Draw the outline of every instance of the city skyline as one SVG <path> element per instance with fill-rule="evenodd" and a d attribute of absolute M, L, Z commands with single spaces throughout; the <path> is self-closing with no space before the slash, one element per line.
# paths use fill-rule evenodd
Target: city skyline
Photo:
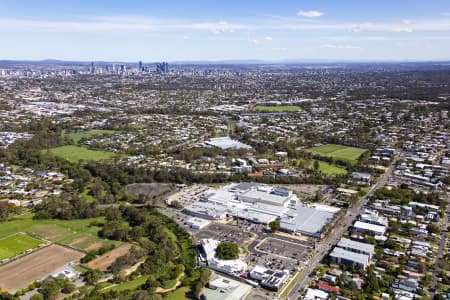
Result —
<path fill-rule="evenodd" d="M 0 51 L 0 59 L 11 60 L 33 60 L 54 59 L 78 61 L 116 61 L 133 62 L 139 60 L 146 62 L 165 61 L 217 61 L 240 60 L 283 61 L 333 60 L 340 61 L 395 61 L 450 60 L 450 4 L 445 1 L 398 1 L 394 3 L 384 0 L 373 3 L 366 1 L 347 1 L 341 4 L 331 0 L 317 1 L 247 1 L 243 4 L 236 1 L 190 1 L 186 4 L 167 0 L 163 4 L 152 1 L 129 1 L 125 4 L 118 1 L 79 1 L 75 4 L 47 0 L 37 3 L 30 1 L 3 1 L 0 5 L 0 33 L 5 42 Z"/>

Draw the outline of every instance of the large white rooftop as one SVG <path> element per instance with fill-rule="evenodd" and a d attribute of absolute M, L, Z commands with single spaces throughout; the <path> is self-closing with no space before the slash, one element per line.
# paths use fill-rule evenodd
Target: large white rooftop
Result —
<path fill-rule="evenodd" d="M 202 200 L 185 207 L 185 212 L 202 218 L 219 220 L 225 218 L 226 215 L 233 216 L 249 220 L 258 223 L 266 224 L 276 219 L 280 219 L 281 229 L 312 236 L 319 236 L 324 225 L 328 224 L 332 219 L 336 210 L 330 207 L 322 205 L 316 208 L 312 206 L 311 207 L 299 202 L 297 196 L 290 191 L 286 190 L 275 189 L 268 185 L 240 183 L 241 184 L 231 184 L 220 189 L 216 190 L 210 190 L 201 197 Z"/>
<path fill-rule="evenodd" d="M 216 257 L 216 249 L 220 243 L 219 241 L 212 239 L 201 239 L 200 243 L 206 256 L 206 259 L 209 267 L 217 270 L 235 275 L 238 275 L 247 270 L 247 264 L 239 259 L 229 260 L 222 260 Z"/>
<path fill-rule="evenodd" d="M 252 149 L 252 147 L 248 145 L 232 139 L 229 137 L 219 137 L 215 138 L 212 138 L 204 143 L 208 145 L 214 146 L 223 149 Z"/>

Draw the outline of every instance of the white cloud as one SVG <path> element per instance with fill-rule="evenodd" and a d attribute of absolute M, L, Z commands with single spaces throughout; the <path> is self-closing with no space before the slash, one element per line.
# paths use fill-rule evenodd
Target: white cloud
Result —
<path fill-rule="evenodd" d="M 299 16 L 312 18 L 313 17 L 320 17 L 324 14 L 322 12 L 313 10 L 307 11 L 306 11 L 301 10 L 297 12 L 298 17 Z"/>
<path fill-rule="evenodd" d="M 270 36 L 265 36 L 263 39 L 268 41 L 272 41 L 274 39 Z"/>
<path fill-rule="evenodd" d="M 342 45 L 328 44 L 324 44 L 326 45 L 322 45 L 321 48 L 338 49 L 362 49 L 362 48 L 358 46 L 346 45 Z"/>
<path fill-rule="evenodd" d="M 88 17 L 81 20 L 73 21 L 43 21 L 22 19 L 0 18 L 0 28 L 11 29 L 28 29 L 54 31 L 87 32 L 115 31 L 119 30 L 126 31 L 151 31 L 184 30 L 200 30 L 209 31 L 216 34 L 227 32 L 232 32 L 243 29 L 250 29 L 248 25 L 234 23 L 230 23 L 225 21 L 213 22 L 186 22 L 184 23 L 176 21 L 154 19 L 138 17 Z"/>
<path fill-rule="evenodd" d="M 219 21 L 221 22 L 216 22 L 194 23 L 188 23 L 174 26 L 179 28 L 199 30 L 208 30 L 213 33 L 216 34 L 228 32 L 232 33 L 233 32 L 237 30 L 248 29 L 250 29 L 250 27 L 246 25 L 234 23 L 229 23 L 225 21 Z"/>
<path fill-rule="evenodd" d="M 188 40 L 191 38 L 189 36 L 185 35 L 184 37 L 183 35 L 183 40 Z"/>
<path fill-rule="evenodd" d="M 20 30 L 35 31 L 78 32 L 102 32 L 109 31 L 114 32 L 119 31 L 136 32 L 141 31 L 178 32 L 181 36 L 191 34 L 187 31 L 204 31 L 216 34 L 225 33 L 231 33 L 241 31 L 265 32 L 277 30 L 278 31 L 330 31 L 365 32 L 396 32 L 400 33 L 417 32 L 446 32 L 450 31 L 450 18 L 419 20 L 401 20 L 395 23 L 377 22 L 351 23 L 329 23 L 294 19 L 278 20 L 272 19 L 264 20 L 260 20 L 250 23 L 237 23 L 224 21 L 208 22 L 201 22 L 189 21 L 182 22 L 178 20 L 158 19 L 138 17 L 117 17 L 87 17 L 70 21 L 39 20 L 0 18 L 0 31 Z M 260 39 L 270 41 L 271 37 L 267 36 Z"/>

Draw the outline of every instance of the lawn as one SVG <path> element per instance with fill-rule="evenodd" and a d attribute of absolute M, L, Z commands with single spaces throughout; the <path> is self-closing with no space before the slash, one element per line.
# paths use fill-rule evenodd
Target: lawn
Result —
<path fill-rule="evenodd" d="M 145 276 L 141 276 L 133 280 L 117 285 L 105 288 L 103 291 L 107 292 L 112 291 L 117 291 L 132 290 L 136 290 L 146 282 L 149 276 L 150 275 L 143 275 Z"/>
<path fill-rule="evenodd" d="M 111 135 L 115 133 L 116 133 L 116 131 L 110 130 L 94 129 L 96 130 L 91 130 L 87 131 L 70 133 L 64 135 L 66 136 L 73 140 L 73 142 L 77 144 L 81 139 L 86 138 L 90 138 L 96 136 L 107 135 Z"/>
<path fill-rule="evenodd" d="M 186 297 L 186 294 L 191 291 L 190 290 L 189 287 L 181 287 L 172 292 L 170 292 L 164 295 L 163 299 L 168 300 L 188 300 L 191 298 Z"/>
<path fill-rule="evenodd" d="M 90 194 L 91 190 L 91 184 L 89 184 L 89 185 L 85 187 L 85 188 L 81 194 L 81 195 L 85 197 L 89 203 L 94 202 L 95 200 L 95 198 Z"/>
<path fill-rule="evenodd" d="M 359 148 L 333 144 L 327 144 L 320 146 L 307 149 L 307 151 L 313 154 L 313 155 L 317 155 L 334 158 L 335 159 L 349 162 L 352 164 L 356 164 L 359 157 L 368 150 L 366 149 Z"/>
<path fill-rule="evenodd" d="M 276 112 L 274 113 L 283 112 L 297 112 L 301 110 L 299 106 L 293 106 L 289 105 L 281 106 L 265 106 L 259 105 L 261 106 L 256 106 L 252 109 L 257 112 L 267 113 Z"/>
<path fill-rule="evenodd" d="M 326 175 L 340 175 L 347 174 L 347 170 L 344 168 L 333 165 L 325 162 L 319 161 L 319 171 Z M 312 169 L 314 166 L 314 159 L 309 165 L 308 167 Z"/>
<path fill-rule="evenodd" d="M 23 233 L 18 233 L 7 237 L 0 239 L 0 261 L 6 258 L 10 258 L 15 256 L 29 249 L 35 248 L 44 243 L 43 241 L 34 238 L 27 235 Z"/>
<path fill-rule="evenodd" d="M 111 152 L 105 151 L 90 150 L 81 146 L 77 146 L 70 145 L 66 146 L 62 146 L 54 148 L 49 149 L 50 152 L 55 155 L 70 161 L 73 162 L 77 162 L 81 160 L 106 160 L 111 158 L 115 154 Z"/>
<path fill-rule="evenodd" d="M 65 245 L 69 245 L 77 249 L 87 251 L 91 245 L 104 245 L 111 244 L 120 245 L 121 242 L 106 240 L 98 237 L 98 232 L 101 227 L 94 226 L 90 226 L 90 223 L 94 221 L 101 222 L 105 220 L 102 217 L 89 219 L 75 220 L 32 220 L 33 213 L 27 213 L 13 218 L 10 221 L 2 222 L 0 228 L 0 239 L 20 232 L 24 232 L 36 235 L 50 241 L 57 242 Z"/>

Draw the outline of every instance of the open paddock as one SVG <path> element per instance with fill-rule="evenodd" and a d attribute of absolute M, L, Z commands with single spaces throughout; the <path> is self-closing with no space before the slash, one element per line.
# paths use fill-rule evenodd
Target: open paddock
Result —
<path fill-rule="evenodd" d="M 307 149 L 306 151 L 312 153 L 313 155 L 317 155 L 325 157 L 329 157 L 334 159 L 348 162 L 352 164 L 356 164 L 360 156 L 368 150 L 366 149 L 346 146 L 334 144 L 326 144 L 321 146 Z"/>
<path fill-rule="evenodd" d="M 10 293 L 13 293 L 18 290 L 25 288 L 30 284 L 37 280 L 42 279 L 68 264 L 70 262 L 77 261 L 85 255 L 81 252 L 77 251 L 61 246 L 54 244 L 34 252 L 10 263 L 4 265 L 0 267 L 0 288 Z"/>
<path fill-rule="evenodd" d="M 113 264 L 117 258 L 124 255 L 128 253 L 132 246 L 133 245 L 127 244 L 123 244 L 123 245 L 112 250 L 102 255 L 91 261 L 87 264 L 88 267 L 94 269 L 98 269 L 102 271 L 106 271 Z"/>
<path fill-rule="evenodd" d="M 114 154 L 113 152 L 97 150 L 91 150 L 85 147 L 79 146 L 69 145 L 57 147 L 47 150 L 43 150 L 43 152 L 50 151 L 54 155 L 62 158 L 67 160 L 71 162 L 77 162 L 81 160 L 86 160 L 84 161 L 92 160 L 96 161 L 101 160 L 108 160 L 112 158 Z"/>

